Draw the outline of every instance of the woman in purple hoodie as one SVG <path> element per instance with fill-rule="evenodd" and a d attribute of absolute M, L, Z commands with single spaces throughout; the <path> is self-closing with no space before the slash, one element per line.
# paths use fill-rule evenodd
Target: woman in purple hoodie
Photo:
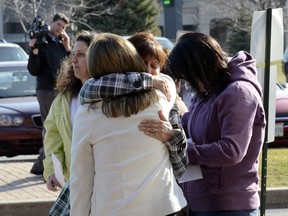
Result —
<path fill-rule="evenodd" d="M 189 205 L 189 216 L 257 216 L 260 205 L 258 179 L 259 154 L 264 140 L 265 124 L 265 115 L 262 100 L 262 91 L 256 75 L 256 62 L 251 55 L 243 51 L 238 52 L 227 64 L 227 56 L 215 39 L 202 33 L 186 33 L 179 39 L 170 56 L 170 70 L 176 78 L 187 80 L 195 92 L 189 112 L 185 113 L 182 119 L 182 124 L 186 132 L 187 137 L 191 138 L 188 149 L 189 161 L 190 165 L 200 165 L 203 178 L 185 183 L 183 189 Z"/>

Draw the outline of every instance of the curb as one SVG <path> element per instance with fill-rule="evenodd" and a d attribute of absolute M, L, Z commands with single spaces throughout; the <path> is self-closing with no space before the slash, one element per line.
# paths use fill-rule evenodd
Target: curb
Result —
<path fill-rule="evenodd" d="M 281 187 L 277 188 L 268 188 L 266 191 L 266 209 L 269 208 L 288 208 L 288 188 L 286 187 Z"/>
<path fill-rule="evenodd" d="M 0 215 L 3 216 L 20 216 L 18 215 L 25 216 L 47 216 L 51 207 L 55 200 L 49 199 L 51 200 L 46 199 L 48 200 L 41 200 L 17 201 L 9 202 L 3 203 L 5 202 L 0 203 Z"/>

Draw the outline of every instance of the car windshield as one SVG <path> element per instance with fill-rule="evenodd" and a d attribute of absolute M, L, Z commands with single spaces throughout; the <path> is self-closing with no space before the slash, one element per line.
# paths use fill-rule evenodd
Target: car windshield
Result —
<path fill-rule="evenodd" d="M 0 45 L 0 61 L 27 61 L 28 57 L 24 50 L 20 47 L 1 47 Z"/>
<path fill-rule="evenodd" d="M 31 75 L 25 67 L 21 68 L 0 68 L 0 98 L 20 97 L 27 96 L 35 96 L 36 92 L 35 88 L 35 84 L 36 82 L 35 77 L 31 76 Z"/>

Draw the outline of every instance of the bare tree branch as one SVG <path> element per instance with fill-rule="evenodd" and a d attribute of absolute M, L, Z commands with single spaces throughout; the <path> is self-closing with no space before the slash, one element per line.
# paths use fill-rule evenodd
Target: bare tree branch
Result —
<path fill-rule="evenodd" d="M 6 14 L 4 22 L 19 22 L 22 28 L 25 33 L 31 26 L 33 18 L 39 15 L 46 21 L 50 21 L 55 13 L 61 12 L 67 15 L 72 23 L 76 24 L 80 24 L 87 27 L 88 29 L 93 30 L 93 28 L 87 22 L 87 18 L 94 16 L 102 16 L 105 14 L 113 14 L 115 10 L 119 9 L 122 0 L 115 1 L 114 0 L 115 4 L 111 5 L 111 1 L 108 0 L 99 2 L 94 0 L 53 0 L 51 4 L 53 7 L 45 7 L 45 0 L 0 0 L 0 4 Z M 76 17 L 74 15 L 82 15 Z"/>

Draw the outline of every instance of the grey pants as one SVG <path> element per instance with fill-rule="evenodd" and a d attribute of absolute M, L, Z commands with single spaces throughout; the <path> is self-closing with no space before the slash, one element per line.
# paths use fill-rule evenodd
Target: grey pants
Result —
<path fill-rule="evenodd" d="M 49 112 L 51 105 L 57 94 L 56 93 L 54 90 L 36 90 L 36 94 L 38 102 L 40 107 L 40 111 L 42 122 L 43 124 Z M 45 157 L 44 147 L 42 147 L 39 151 L 39 155 L 35 163 L 43 163 L 43 161 Z M 45 129 L 43 126 L 42 138 L 44 141 Z"/>
<path fill-rule="evenodd" d="M 36 94 L 37 98 L 40 108 L 40 112 L 42 120 L 42 122 L 44 122 L 49 112 L 51 105 L 57 94 L 56 93 L 54 90 L 36 90 Z"/>

